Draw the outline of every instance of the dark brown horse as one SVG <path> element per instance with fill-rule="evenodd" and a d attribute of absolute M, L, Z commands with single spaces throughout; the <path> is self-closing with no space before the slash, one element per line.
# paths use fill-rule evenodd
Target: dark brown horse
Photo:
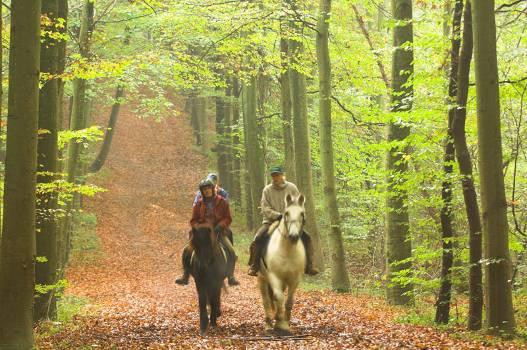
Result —
<path fill-rule="evenodd" d="M 210 327 L 217 327 L 217 319 L 221 314 L 221 291 L 224 284 L 224 280 L 227 276 L 228 266 L 229 260 L 224 250 L 219 243 L 217 235 L 211 225 L 203 224 L 193 229 L 190 243 L 194 252 L 191 261 L 191 273 L 194 278 L 199 300 L 200 322 L 200 331 L 201 335 L 205 335 L 209 324 L 209 318 L 206 305 L 210 306 Z"/>

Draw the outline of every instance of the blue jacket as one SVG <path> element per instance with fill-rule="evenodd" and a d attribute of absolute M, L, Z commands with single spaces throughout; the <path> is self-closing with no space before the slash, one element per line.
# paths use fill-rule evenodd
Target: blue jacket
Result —
<path fill-rule="evenodd" d="M 218 187 L 216 191 L 216 193 L 220 195 L 222 197 L 227 201 L 228 201 L 228 192 L 224 189 L 220 187 Z M 194 203 L 193 201 L 193 206 L 195 206 L 202 197 L 201 191 L 198 190 L 195 196 Z"/>

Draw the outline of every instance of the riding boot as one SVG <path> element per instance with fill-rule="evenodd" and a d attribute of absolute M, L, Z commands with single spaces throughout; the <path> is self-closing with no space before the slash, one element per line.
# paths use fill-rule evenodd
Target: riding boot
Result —
<path fill-rule="evenodd" d="M 233 234 L 231 229 L 229 228 L 228 227 L 225 231 L 225 234 L 233 246 L 234 243 L 233 240 Z"/>
<path fill-rule="evenodd" d="M 191 268 L 191 263 L 192 251 L 189 245 L 187 245 L 183 250 L 182 257 L 183 275 L 175 280 L 175 283 L 181 285 L 187 285 L 189 281 L 190 274 Z"/>
<path fill-rule="evenodd" d="M 267 233 L 270 226 L 264 224 L 257 232 L 252 243 L 250 247 L 250 256 L 249 263 L 250 267 L 248 271 L 248 275 L 253 276 L 257 276 L 259 269 L 260 261 L 263 254 L 266 238 Z"/>
<path fill-rule="evenodd" d="M 221 237 L 222 242 L 227 251 L 230 258 L 228 262 L 227 272 L 228 282 L 229 286 L 236 286 L 240 284 L 234 276 L 235 266 L 236 261 L 238 257 L 237 256 L 228 233 L 231 230 L 227 230 Z M 232 238 L 232 231 L 231 236 Z"/>
<path fill-rule="evenodd" d="M 313 265 L 314 253 L 314 249 L 310 235 L 305 231 L 304 230 L 301 236 L 302 241 L 304 245 L 306 253 L 306 259 L 305 274 L 310 275 L 315 275 L 319 273 L 319 270 L 315 267 Z"/>

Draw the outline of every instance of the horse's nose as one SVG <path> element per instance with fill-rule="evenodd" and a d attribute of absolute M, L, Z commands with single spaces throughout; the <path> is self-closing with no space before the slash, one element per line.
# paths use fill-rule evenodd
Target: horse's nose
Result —
<path fill-rule="evenodd" d="M 296 234 L 290 234 L 289 237 L 292 243 L 296 243 L 299 239 L 300 238 L 299 234 L 295 233 Z"/>

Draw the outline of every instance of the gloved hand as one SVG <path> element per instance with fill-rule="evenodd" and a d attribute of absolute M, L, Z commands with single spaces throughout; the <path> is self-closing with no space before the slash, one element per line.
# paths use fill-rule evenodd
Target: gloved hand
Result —
<path fill-rule="evenodd" d="M 219 234 L 223 231 L 223 227 L 222 226 L 218 224 L 219 225 L 216 225 L 214 229 L 217 234 Z"/>
<path fill-rule="evenodd" d="M 278 218 L 277 216 L 277 221 L 280 221 L 282 219 L 283 215 L 281 214 L 279 214 Z"/>

